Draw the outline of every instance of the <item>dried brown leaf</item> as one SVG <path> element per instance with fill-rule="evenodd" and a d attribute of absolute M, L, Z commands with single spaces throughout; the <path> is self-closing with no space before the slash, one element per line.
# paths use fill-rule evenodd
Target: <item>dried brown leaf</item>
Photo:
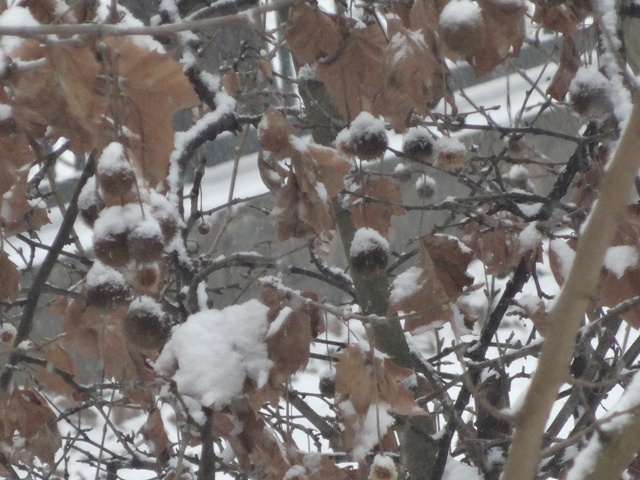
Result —
<path fill-rule="evenodd" d="M 363 28 L 346 27 L 347 31 L 343 46 L 336 55 L 318 64 L 316 68 L 316 78 L 323 82 L 340 114 L 348 120 L 352 120 L 363 111 L 373 111 L 375 100 L 382 90 L 384 85 L 384 80 L 382 76 L 371 72 L 381 72 L 384 67 L 384 56 L 387 46 L 387 41 L 381 29 L 376 23 Z"/>
<path fill-rule="evenodd" d="M 55 454 L 61 446 L 61 438 L 58 431 L 56 421 L 56 415 L 49 407 L 45 399 L 34 390 L 28 387 L 14 389 L 9 396 L 7 405 L 0 409 L 0 422 L 3 428 L 3 441 L 11 445 L 13 436 L 16 432 L 26 440 L 18 452 L 22 453 L 22 460 L 30 463 L 33 457 L 39 458 L 43 462 L 53 466 L 55 459 Z"/>
<path fill-rule="evenodd" d="M 334 21 L 325 13 L 304 3 L 294 10 L 291 16 L 291 23 L 286 31 L 287 43 L 298 65 L 311 64 L 322 58 L 330 57 L 337 52 L 341 42 L 339 31 Z"/>
<path fill-rule="evenodd" d="M 537 2 L 533 20 L 537 22 L 543 27 L 553 30 L 566 36 L 575 36 L 578 32 L 578 19 L 572 11 L 565 5 L 543 5 Z"/>
<path fill-rule="evenodd" d="M 555 100 L 562 102 L 569 90 L 569 87 L 579 68 L 582 64 L 574 39 L 570 36 L 565 36 L 563 40 L 558 68 L 546 92 Z"/>
<path fill-rule="evenodd" d="M 431 259 L 433 263 L 435 276 L 442 285 L 446 294 L 452 299 L 457 298 L 465 289 L 473 284 L 474 277 L 467 272 L 467 268 L 474 257 L 473 252 L 459 242 L 456 238 L 443 235 L 431 235 L 421 238 L 421 251 L 423 255 L 428 255 Z"/>
<path fill-rule="evenodd" d="M 159 409 L 153 408 L 149 413 L 145 424 L 141 427 L 140 432 L 153 446 L 153 450 L 158 460 L 162 463 L 168 461 L 170 452 L 169 453 L 170 444 Z"/>
<path fill-rule="evenodd" d="M 624 301 L 637 295 L 640 290 L 640 265 L 637 260 L 640 241 L 640 210 L 634 206 L 629 208 L 627 219 L 619 225 L 611 243 L 611 247 L 629 247 L 618 254 L 631 255 L 628 259 L 629 266 L 624 271 L 620 277 L 614 272 L 605 267 L 602 268 L 600 279 L 599 304 L 608 307 L 613 307 Z M 636 329 L 640 328 L 640 308 L 637 307 L 620 315 L 630 325 Z M 632 251 L 635 251 L 636 264 L 630 265 L 634 257 Z"/>
<path fill-rule="evenodd" d="M 478 259 L 484 263 L 488 274 L 502 276 L 507 275 L 511 270 L 517 266 L 521 259 L 519 233 L 516 229 L 497 226 L 494 228 L 483 228 L 476 224 L 470 224 L 465 231 L 469 232 L 464 239 L 465 244 L 472 249 Z"/>
<path fill-rule="evenodd" d="M 335 382 L 336 400 L 336 405 L 346 400 L 351 401 L 355 411 L 359 415 L 366 415 L 370 405 L 377 402 L 377 390 L 373 373 L 371 362 L 366 353 L 356 346 L 348 346 L 340 355 L 340 360 L 336 366 Z"/>
<path fill-rule="evenodd" d="M 16 300 L 20 289 L 19 283 L 21 276 L 16 266 L 9 258 L 8 254 L 2 250 L 0 253 L 0 299 Z"/>
<path fill-rule="evenodd" d="M 279 383 L 288 379 L 300 369 L 305 367 L 309 359 L 309 348 L 313 339 L 311 329 L 310 318 L 302 310 L 288 310 L 285 318 L 281 322 L 271 324 L 266 341 L 269 357 L 273 363 L 270 375 L 273 382 Z"/>
<path fill-rule="evenodd" d="M 111 49 L 111 54 L 117 57 L 117 71 L 121 79 L 120 86 L 122 95 L 117 96 L 120 102 L 118 106 L 124 118 L 124 124 L 132 133 L 129 146 L 134 152 L 144 176 L 152 187 L 164 182 L 168 173 L 169 157 L 174 148 L 174 132 L 171 122 L 174 114 L 180 110 L 198 105 L 199 100 L 183 72 L 183 66 L 173 59 L 172 55 L 149 50 L 139 46 L 132 39 L 111 37 L 105 41 Z"/>
<path fill-rule="evenodd" d="M 425 115 L 428 109 L 434 107 L 446 93 L 446 77 L 448 73 L 447 67 L 436 54 L 435 42 L 427 40 L 421 32 L 409 30 L 404 27 L 399 19 L 390 19 L 387 23 L 388 34 L 391 40 L 386 50 L 384 61 L 384 82 L 380 94 L 376 95 L 372 111 L 374 115 L 383 115 L 391 124 L 396 131 L 401 132 L 406 129 L 411 112 L 415 111 Z"/>
<path fill-rule="evenodd" d="M 16 122 L 25 131 L 35 136 L 43 136 L 47 127 L 52 127 L 51 135 L 55 138 L 63 136 L 71 141 L 71 149 L 77 154 L 82 154 L 90 150 L 97 143 L 99 136 L 99 119 L 104 112 L 102 99 L 95 92 L 100 66 L 90 45 L 75 46 L 67 45 L 56 45 L 45 47 L 25 41 L 15 56 L 24 60 L 44 59 L 44 63 L 38 68 L 18 73 L 11 79 L 13 91 L 10 101 Z"/>
<path fill-rule="evenodd" d="M 53 391 L 64 395 L 70 398 L 76 398 L 79 392 L 66 382 L 57 374 L 50 371 L 49 365 L 67 374 L 73 378 L 76 374 L 76 367 L 75 363 L 65 349 L 57 344 L 53 343 L 48 346 L 44 358 L 48 363 L 47 368 L 39 368 L 38 373 L 38 380 L 46 387 Z"/>
<path fill-rule="evenodd" d="M 350 199 L 350 210 L 355 228 L 372 228 L 376 230 L 385 237 L 387 237 L 391 224 L 391 220 L 394 215 L 403 215 L 406 213 L 405 209 L 401 206 L 403 202 L 401 194 L 398 188 L 392 181 L 387 178 L 381 177 L 365 177 L 363 185 L 356 189 Z"/>
<path fill-rule="evenodd" d="M 484 19 L 490 34 L 489 40 L 494 46 L 500 57 L 504 58 L 508 56 L 518 57 L 523 41 L 524 35 L 523 22 L 522 20 L 527 10 L 527 6 L 522 2 L 506 2 L 498 0 L 477 0 L 481 7 Z"/>
<path fill-rule="evenodd" d="M 45 210 L 38 206 L 32 206 L 27 197 L 27 185 L 28 169 L 23 169 L 16 172 L 13 185 L 8 192 L 4 193 L 0 201 L 1 208 L 0 221 L 4 235 L 9 236 L 23 232 L 37 230 L 44 225 L 50 223 Z"/>

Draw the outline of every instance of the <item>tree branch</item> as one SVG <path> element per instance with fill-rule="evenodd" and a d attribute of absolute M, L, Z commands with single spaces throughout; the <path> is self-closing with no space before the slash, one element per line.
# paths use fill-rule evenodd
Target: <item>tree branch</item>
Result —
<path fill-rule="evenodd" d="M 516 417 L 516 428 L 503 479 L 509 480 L 534 478 L 539 464 L 544 428 L 560 387 L 568 377 L 570 363 L 573 355 L 575 336 L 585 312 L 595 293 L 604 256 L 619 223 L 624 219 L 629 193 L 640 164 L 640 156 L 636 155 L 640 147 L 640 105 L 635 103 L 628 124 L 602 181 L 599 198 L 584 226 L 571 271 L 549 316 L 549 331 L 543 346 L 539 362 L 523 405 Z"/>
<path fill-rule="evenodd" d="M 75 190 L 56 236 L 46 256 L 33 280 L 17 331 L 13 346 L 17 349 L 20 344 L 28 338 L 33 326 L 33 321 L 40 296 L 62 250 L 69 240 L 69 236 L 73 229 L 74 223 L 78 213 L 78 198 L 82 189 L 88 180 L 93 175 L 95 160 L 95 150 L 89 156 L 86 164 L 76 186 Z M 0 376 L 0 391 L 6 391 L 11 381 L 13 373 L 13 368 L 22 356 L 18 353 L 12 353 L 9 358 L 8 362 Z"/>

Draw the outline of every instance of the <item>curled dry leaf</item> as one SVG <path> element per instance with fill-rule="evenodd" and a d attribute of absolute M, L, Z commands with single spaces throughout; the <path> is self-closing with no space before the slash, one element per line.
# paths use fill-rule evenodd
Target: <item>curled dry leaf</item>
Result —
<path fill-rule="evenodd" d="M 3 194 L 0 200 L 0 226 L 2 227 L 4 235 L 9 236 L 23 232 L 37 230 L 42 226 L 50 223 L 45 210 L 38 206 L 31 205 L 27 198 L 27 178 L 29 171 L 25 168 L 15 172 L 13 178 L 15 183 L 8 191 Z"/>
<path fill-rule="evenodd" d="M 51 125 L 53 138 L 66 137 L 71 141 L 70 147 L 73 152 L 79 155 L 88 151 L 99 143 L 99 120 L 104 111 L 103 100 L 96 93 L 97 78 L 101 68 L 97 61 L 91 43 L 79 46 L 63 45 L 42 46 L 37 43 L 25 42 L 13 56 L 23 60 L 43 60 L 42 65 L 36 68 L 17 73 L 9 79 L 14 90 L 8 102 L 12 107 L 14 118 L 21 129 L 34 136 L 44 136 L 46 127 Z"/>
<path fill-rule="evenodd" d="M 410 331 L 429 326 L 435 322 L 447 322 L 454 319 L 451 305 L 473 282 L 473 277 L 467 273 L 467 267 L 474 257 L 473 253 L 455 238 L 442 235 L 433 235 L 421 239 L 419 267 L 412 267 L 395 279 L 392 285 L 390 300 L 389 314 L 400 312 L 408 313 L 415 312 L 415 316 L 411 316 L 405 320 L 405 330 Z"/>
<path fill-rule="evenodd" d="M 358 346 L 353 345 L 346 348 L 340 355 L 340 360 L 336 366 L 335 387 L 335 403 L 342 411 L 345 428 L 344 436 L 346 448 L 357 458 L 362 456 L 377 444 L 385 451 L 394 451 L 397 447 L 393 434 L 389 429 L 394 422 L 389 413 L 400 415 L 426 415 L 425 411 L 417 406 L 410 391 L 400 383 L 413 373 L 408 369 L 397 367 L 389 358 L 381 359 L 361 350 Z M 371 428 L 372 418 L 377 418 L 374 422 L 375 428 Z"/>
<path fill-rule="evenodd" d="M 392 217 L 396 215 L 403 215 L 407 212 L 402 206 L 402 196 L 397 186 L 390 179 L 383 177 L 374 177 L 366 176 L 363 184 L 355 189 L 349 199 L 349 208 L 355 228 L 371 228 L 378 231 L 382 236 L 387 237 L 389 232 Z"/>
<path fill-rule="evenodd" d="M 362 111 L 375 111 L 374 102 L 376 98 L 384 88 L 384 81 L 383 76 L 371 73 L 384 70 L 384 59 L 387 43 L 385 36 L 377 23 L 363 28 L 355 28 L 351 26 L 345 26 L 346 33 L 343 45 L 337 55 L 318 64 L 316 68 L 316 78 L 323 82 L 340 114 L 348 120 L 352 120 Z"/>
<path fill-rule="evenodd" d="M 244 399 L 238 399 L 230 405 L 225 407 L 222 412 L 214 413 L 213 422 L 214 431 L 228 442 L 235 455 L 241 470 L 247 473 L 251 471 L 261 471 L 265 479 L 282 479 L 290 467 L 290 463 L 285 456 L 285 449 L 267 426 L 265 422 Z"/>
<path fill-rule="evenodd" d="M 599 280 L 598 298 L 594 304 L 606 307 L 614 307 L 624 301 L 637 295 L 640 290 L 640 267 L 638 246 L 640 242 L 640 212 L 636 206 L 629 206 L 627 213 L 627 218 L 618 227 L 605 257 Z M 549 254 L 550 268 L 559 285 L 563 285 L 567 278 L 571 267 L 578 243 L 574 240 L 567 241 L 559 239 L 550 241 Z M 635 328 L 640 328 L 640 308 L 636 307 L 620 315 L 630 325 Z"/>
<path fill-rule="evenodd" d="M 399 19 L 388 19 L 387 24 L 388 34 L 390 41 L 384 56 L 384 83 L 380 94 L 376 96 L 373 107 L 374 115 L 383 115 L 391 124 L 394 129 L 399 132 L 406 130 L 409 116 L 413 110 L 425 115 L 429 109 L 434 107 L 446 93 L 446 77 L 449 73 L 445 63 L 437 56 L 434 41 L 429 41 L 421 31 L 415 31 L 405 28 Z"/>
<path fill-rule="evenodd" d="M 174 148 L 174 132 L 171 122 L 173 115 L 180 110 L 198 105 L 199 100 L 183 72 L 183 67 L 170 54 L 151 51 L 141 47 L 130 38 L 111 38 L 106 41 L 111 51 L 112 61 L 110 67 L 115 69 L 122 79 L 119 83 L 121 90 L 119 109 L 124 115 L 124 124 L 130 131 L 130 147 L 135 153 L 144 176 L 151 186 L 155 188 L 158 184 L 165 181 L 168 173 L 169 157 Z M 112 100 L 107 89 L 104 93 L 107 100 Z"/>
<path fill-rule="evenodd" d="M 474 252 L 476 257 L 483 262 L 488 274 L 502 276 L 507 275 L 511 270 L 517 266 L 521 259 L 519 232 L 516 228 L 497 225 L 495 228 L 490 228 L 482 227 L 477 224 L 470 224 L 465 231 L 470 233 L 467 233 L 464 238 L 464 243 Z"/>
<path fill-rule="evenodd" d="M 619 225 L 612 241 L 610 249 L 605 257 L 605 266 L 602 270 L 600 280 L 601 284 L 599 302 L 601 306 L 613 307 L 624 301 L 637 295 L 640 290 L 640 270 L 638 246 L 640 242 L 640 210 L 634 205 L 628 209 L 627 219 Z M 620 315 L 629 324 L 636 329 L 640 328 L 640 308 L 637 307 Z"/>
<path fill-rule="evenodd" d="M 506 1 L 498 0 L 477 0 L 481 7 L 488 31 L 490 35 L 489 39 L 502 59 L 510 55 L 516 57 L 518 56 L 524 39 L 523 18 L 527 10 L 527 6 L 523 0 Z"/>
<path fill-rule="evenodd" d="M 51 371 L 50 366 L 66 374 L 71 378 L 75 377 L 76 373 L 76 367 L 75 363 L 65 349 L 58 344 L 52 343 L 47 349 L 44 358 L 47 362 L 47 368 L 38 368 L 38 380 L 46 387 L 57 393 L 79 400 L 81 397 L 75 389 L 61 378 L 61 376 Z"/>
<path fill-rule="evenodd" d="M 277 191 L 275 208 L 272 214 L 278 218 L 280 240 L 291 238 L 303 238 L 311 234 L 328 236 L 330 231 L 335 227 L 330 201 L 344 186 L 344 176 L 350 168 L 350 163 L 343 159 L 334 149 L 313 144 L 307 144 L 292 134 L 294 130 L 283 115 L 273 108 L 267 108 L 259 127 L 259 139 L 261 150 L 258 163 L 261 176 L 265 184 L 271 189 Z M 286 167 L 279 162 L 287 160 L 291 163 Z"/>
<path fill-rule="evenodd" d="M 56 415 L 49 407 L 45 399 L 30 387 L 16 388 L 2 400 L 3 404 L 0 409 L 0 439 L 5 447 L 2 451 L 14 461 L 22 461 L 28 464 L 32 463 L 34 457 L 47 464 L 54 465 L 56 453 L 61 446 L 61 438 L 57 428 Z M 20 436 L 25 440 L 14 450 L 13 439 L 16 434 Z"/>
<path fill-rule="evenodd" d="M 564 36 L 563 43 L 561 50 L 558 68 L 546 92 L 556 100 L 562 102 L 568 92 L 571 83 L 582 63 L 577 49 L 573 37 L 569 36 Z"/>
<path fill-rule="evenodd" d="M 542 27 L 550 29 L 568 36 L 572 36 L 578 33 L 578 19 L 574 13 L 565 5 L 555 5 L 551 4 L 545 5 L 537 3 L 533 17 L 533 20 L 539 23 Z"/>
<path fill-rule="evenodd" d="M 318 9 L 303 3 L 296 8 L 291 16 L 291 21 L 286 31 L 287 43 L 298 65 L 311 64 L 321 59 L 333 56 L 337 52 L 341 42 L 339 31 L 334 21 L 330 16 Z"/>
<path fill-rule="evenodd" d="M 156 457 L 160 463 L 164 463 L 169 460 L 170 454 L 170 444 L 159 409 L 153 408 L 149 413 L 145 424 L 141 427 L 140 432 L 152 445 Z"/>
<path fill-rule="evenodd" d="M 270 326 L 266 340 L 269 358 L 273 363 L 270 373 L 270 380 L 277 384 L 288 379 L 300 369 L 305 367 L 309 359 L 309 348 L 313 339 L 312 334 L 310 318 L 302 309 L 293 310 L 288 307 L 280 311 L 279 315 Z"/>
<path fill-rule="evenodd" d="M 20 288 L 19 284 L 21 276 L 16 266 L 9 258 L 8 254 L 4 251 L 0 251 L 0 298 L 3 299 L 16 300 Z"/>
<path fill-rule="evenodd" d="M 426 415 L 425 411 L 416 404 L 412 393 L 400 383 L 413 373 L 410 369 L 398 367 L 390 359 L 374 357 L 369 353 L 362 351 L 358 346 L 350 345 L 340 355 L 340 360 L 336 366 L 335 386 L 336 392 L 335 400 L 336 404 L 346 401 L 350 401 L 357 415 L 366 415 L 371 405 L 383 402 L 387 404 L 392 412 L 399 415 Z"/>

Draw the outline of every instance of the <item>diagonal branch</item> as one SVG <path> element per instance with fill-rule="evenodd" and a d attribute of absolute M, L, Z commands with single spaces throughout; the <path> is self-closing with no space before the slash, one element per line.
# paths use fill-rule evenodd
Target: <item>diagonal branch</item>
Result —
<path fill-rule="evenodd" d="M 534 478 L 539 464 L 544 428 L 560 387 L 569 376 L 569 367 L 573 355 L 575 336 L 585 312 L 595 293 L 604 256 L 619 223 L 624 217 L 629 194 L 640 165 L 640 156 L 636 155 L 640 147 L 640 105 L 635 103 L 627 126 L 603 179 L 598 200 L 584 226 L 570 274 L 549 316 L 549 331 L 543 346 L 539 362 L 523 404 L 516 418 L 516 428 L 510 453 L 504 473 L 503 480 Z"/>
<path fill-rule="evenodd" d="M 58 232 L 44 260 L 35 276 L 27 297 L 26 302 L 18 328 L 14 344 L 16 348 L 27 339 L 32 330 L 34 317 L 40 296 L 49 277 L 64 247 L 68 243 L 78 212 L 78 198 L 83 187 L 94 172 L 95 156 L 95 150 L 89 156 L 86 164 L 77 184 Z M 8 362 L 0 376 L 0 391 L 7 391 L 13 375 L 13 369 L 21 357 L 21 353 L 14 353 L 9 358 Z"/>

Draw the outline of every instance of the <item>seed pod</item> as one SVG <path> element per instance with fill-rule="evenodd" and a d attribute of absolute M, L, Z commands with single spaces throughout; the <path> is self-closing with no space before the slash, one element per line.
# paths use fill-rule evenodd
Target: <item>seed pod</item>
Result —
<path fill-rule="evenodd" d="M 81 191 L 78 200 L 78 207 L 81 218 L 85 223 L 88 226 L 92 228 L 100 213 L 105 207 L 105 203 L 96 185 L 95 177 L 91 177 Z"/>
<path fill-rule="evenodd" d="M 211 229 L 211 225 L 207 222 L 202 222 L 198 223 L 197 229 L 198 233 L 203 236 L 209 234 Z"/>
<path fill-rule="evenodd" d="M 129 234 L 127 241 L 127 245 L 130 257 L 132 259 L 139 263 L 148 263 L 156 260 L 162 255 L 164 248 L 164 237 L 159 224 L 154 218 L 147 218 L 134 227 Z"/>
<path fill-rule="evenodd" d="M 442 137 L 435 144 L 436 157 L 435 166 L 446 171 L 453 171 L 458 170 L 464 166 L 466 155 L 466 147 L 458 139 L 447 137 Z"/>
<path fill-rule="evenodd" d="M 115 142 L 111 142 L 103 151 L 98 163 L 96 172 L 99 184 L 104 191 L 110 195 L 117 196 L 121 196 L 131 191 L 135 185 L 136 179 L 135 171 L 133 167 L 127 159 L 122 144 Z"/>
<path fill-rule="evenodd" d="M 352 123 L 349 129 L 349 146 L 361 160 L 371 160 L 379 158 L 383 156 L 388 146 L 388 137 L 383 121 L 374 117 L 369 112 L 361 112 Z"/>
<path fill-rule="evenodd" d="M 96 261 L 87 274 L 86 278 L 87 296 L 87 304 L 93 306 L 103 309 L 110 309 L 120 304 L 126 303 L 130 294 L 130 287 L 121 273 L 114 269 L 102 264 Z"/>
<path fill-rule="evenodd" d="M 389 244 L 387 240 L 379 234 L 376 230 L 369 228 L 361 228 L 355 233 L 350 250 L 350 262 L 354 271 L 363 275 L 370 275 L 375 274 L 386 268 L 388 261 Z"/>
<path fill-rule="evenodd" d="M 454 61 L 461 57 L 471 56 L 481 48 L 485 42 L 486 28 L 481 10 L 477 3 L 467 0 L 453 0 L 447 4 L 442 11 L 438 22 L 440 37 L 443 43 L 445 55 Z"/>
<path fill-rule="evenodd" d="M 126 208 L 115 206 L 104 209 L 100 214 L 94 225 L 93 244 L 96 257 L 104 264 L 113 267 L 120 267 L 126 264 L 129 260 L 129 252 L 127 246 L 127 240 L 129 233 L 128 223 L 126 219 Z"/>
<path fill-rule="evenodd" d="M 169 337 L 169 328 L 166 315 L 161 306 L 153 299 L 147 296 L 142 296 L 132 302 L 126 315 L 123 320 L 123 325 L 125 337 L 129 343 L 135 346 L 146 349 L 160 349 Z"/>
<path fill-rule="evenodd" d="M 427 160 L 433 153 L 433 140 L 431 135 L 427 129 L 423 127 L 411 127 L 408 131 L 404 139 L 403 146 L 403 152 L 406 157 L 412 160 L 423 162 Z"/>
<path fill-rule="evenodd" d="M 425 174 L 421 174 L 417 180 L 415 186 L 417 195 L 421 198 L 427 199 L 432 197 L 435 191 L 436 182 L 433 178 Z"/>

